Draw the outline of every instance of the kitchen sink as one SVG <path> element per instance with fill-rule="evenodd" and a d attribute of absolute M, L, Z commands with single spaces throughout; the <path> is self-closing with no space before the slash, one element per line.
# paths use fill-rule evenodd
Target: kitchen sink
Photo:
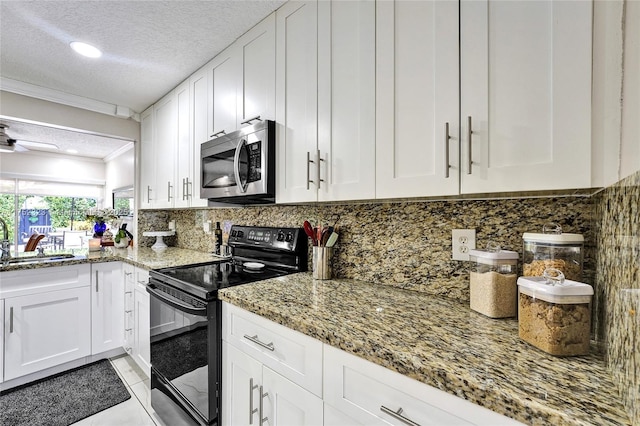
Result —
<path fill-rule="evenodd" d="M 67 260 L 80 257 L 73 254 L 54 254 L 56 255 L 33 256 L 28 257 L 24 257 L 12 258 L 8 260 L 8 265 L 17 264 L 34 263 L 47 262 L 60 261 Z"/>

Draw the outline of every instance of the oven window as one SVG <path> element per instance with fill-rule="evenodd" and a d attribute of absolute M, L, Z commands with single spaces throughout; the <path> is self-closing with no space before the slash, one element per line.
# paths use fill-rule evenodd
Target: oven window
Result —
<path fill-rule="evenodd" d="M 224 188 L 236 186 L 234 167 L 234 160 L 235 150 L 232 149 L 203 158 L 202 165 L 203 183 L 203 187 L 210 188 Z"/>
<path fill-rule="evenodd" d="M 208 368 L 209 358 L 208 335 L 208 322 L 206 317 L 196 316 L 174 309 L 151 297 L 151 361 L 152 367 L 201 413 L 204 418 L 208 418 L 209 412 L 208 384 L 209 374 Z"/>

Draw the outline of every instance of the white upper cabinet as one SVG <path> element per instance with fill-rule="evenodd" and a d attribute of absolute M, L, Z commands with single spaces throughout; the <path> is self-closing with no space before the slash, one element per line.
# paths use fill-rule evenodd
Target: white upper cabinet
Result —
<path fill-rule="evenodd" d="M 591 1 L 475 1 L 461 1 L 461 100 L 462 158 L 461 193 L 582 188 L 591 186 L 591 121 L 592 5 Z"/>
<path fill-rule="evenodd" d="M 188 80 L 179 85 L 175 90 L 177 138 L 176 145 L 175 170 L 174 185 L 175 197 L 173 201 L 173 207 L 189 207 L 192 193 L 194 160 L 192 139 L 190 133 L 190 84 Z"/>
<path fill-rule="evenodd" d="M 456 195 L 459 190 L 458 134 L 459 130 L 459 98 L 458 1 L 377 1 L 376 124 L 376 198 L 383 198 L 444 195 Z"/>
<path fill-rule="evenodd" d="M 236 53 L 233 45 L 216 56 L 211 62 L 212 103 L 213 131 L 211 137 L 225 133 L 229 133 L 235 131 L 237 127 L 237 91 L 240 84 L 241 59 Z"/>
<path fill-rule="evenodd" d="M 154 123 L 153 105 L 141 114 L 141 142 L 139 151 L 140 155 L 139 170 L 140 170 L 139 201 L 140 208 L 151 208 L 151 202 L 155 194 L 155 168 L 153 139 Z"/>
<path fill-rule="evenodd" d="M 286 202 L 313 201 L 317 199 L 316 188 L 317 172 L 315 177 L 311 176 L 311 161 L 316 161 L 317 143 L 317 3 L 313 1 L 304 2 L 298 1 L 289 1 L 276 11 L 277 36 L 276 43 L 276 76 L 277 166 L 276 201 L 280 203 Z M 313 183 L 308 182 L 313 179 Z"/>
<path fill-rule="evenodd" d="M 318 201 L 371 199 L 375 197 L 375 53 L 375 1 L 319 1 L 318 6 L 318 57 L 322 59 L 318 63 L 318 149 L 323 160 L 320 164 L 320 186 L 318 192 Z"/>
<path fill-rule="evenodd" d="M 237 115 L 239 121 L 237 128 L 243 127 L 245 121 L 259 116 L 263 120 L 275 120 L 275 60 L 276 56 L 275 47 L 275 14 L 274 12 L 238 39 L 234 44 L 237 53 L 240 57 L 242 66 L 241 73 L 241 81 L 238 87 Z"/>
<path fill-rule="evenodd" d="M 289 1 L 276 12 L 277 23 L 276 100 L 277 138 L 278 150 L 276 199 L 280 203 L 314 201 L 365 199 L 375 197 L 375 6 L 374 2 L 310 1 Z"/>
<path fill-rule="evenodd" d="M 176 158 L 175 157 L 178 142 L 177 131 L 177 104 L 175 91 L 172 91 L 154 105 L 154 123 L 153 154 L 155 165 L 155 180 L 157 189 L 151 203 L 154 208 L 162 208 L 173 207 L 173 200 L 175 196 L 175 188 L 174 175 Z"/>

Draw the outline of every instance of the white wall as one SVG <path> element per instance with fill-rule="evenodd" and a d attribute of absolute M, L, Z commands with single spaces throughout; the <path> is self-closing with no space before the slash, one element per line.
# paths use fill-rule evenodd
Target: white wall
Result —
<path fill-rule="evenodd" d="M 106 177 L 106 167 L 104 162 L 100 160 L 54 154 L 30 152 L 26 153 L 14 152 L 12 153 L 0 153 L 0 175 L 11 178 L 16 177 L 26 179 L 95 184 L 104 185 Z"/>
<path fill-rule="evenodd" d="M 111 199 L 111 194 L 113 189 L 120 188 L 127 186 L 134 186 L 135 180 L 135 150 L 133 145 L 129 150 L 106 162 L 105 167 L 105 176 L 106 180 L 105 191 L 107 199 Z"/>

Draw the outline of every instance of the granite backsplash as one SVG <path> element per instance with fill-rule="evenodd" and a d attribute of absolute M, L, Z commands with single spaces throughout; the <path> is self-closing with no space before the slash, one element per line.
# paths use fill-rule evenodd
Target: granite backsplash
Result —
<path fill-rule="evenodd" d="M 468 301 L 470 262 L 451 261 L 451 229 L 475 228 L 477 248 L 484 248 L 489 241 L 499 244 L 502 248 L 518 251 L 522 260 L 522 233 L 527 232 L 540 232 L 544 224 L 554 222 L 560 224 L 564 232 L 583 234 L 585 240 L 583 281 L 594 286 L 593 311 L 593 339 L 606 353 L 607 361 L 633 422 L 640 424 L 640 342 L 638 334 L 640 317 L 639 227 L 640 171 L 593 196 L 578 196 L 484 200 L 471 200 L 342 204 L 279 205 L 238 208 L 216 208 L 155 211 L 142 209 L 138 216 L 138 232 L 167 229 L 170 219 L 176 222 L 176 236 L 166 239 L 169 245 L 204 251 L 213 251 L 213 235 L 203 232 L 202 222 L 229 221 L 236 224 L 263 226 L 301 226 L 305 218 L 313 224 L 332 224 L 337 220 L 340 235 L 333 258 L 334 275 L 341 278 L 350 278 Z M 154 238 L 142 237 L 138 240 L 141 246 L 152 246 Z"/>

